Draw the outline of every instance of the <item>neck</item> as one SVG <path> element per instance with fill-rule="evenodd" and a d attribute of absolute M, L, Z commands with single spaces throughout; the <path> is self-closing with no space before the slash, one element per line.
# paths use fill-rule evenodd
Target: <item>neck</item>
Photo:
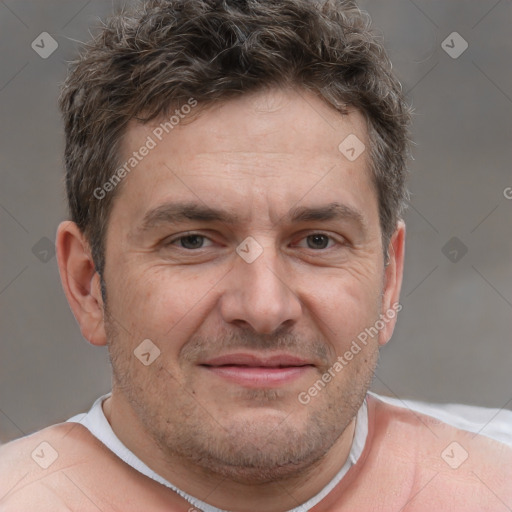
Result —
<path fill-rule="evenodd" d="M 300 471 L 299 475 L 263 483 L 237 482 L 192 463 L 188 460 L 181 457 L 169 458 L 145 430 L 139 419 L 122 394 L 114 390 L 111 397 L 103 402 L 103 411 L 115 434 L 125 446 L 150 468 L 163 478 L 191 496 L 224 510 L 236 510 L 240 512 L 249 512 L 256 509 L 262 512 L 283 512 L 294 508 L 307 501 L 321 491 L 336 475 L 345 463 L 349 455 L 355 431 L 355 417 L 325 455 L 314 463 Z"/>

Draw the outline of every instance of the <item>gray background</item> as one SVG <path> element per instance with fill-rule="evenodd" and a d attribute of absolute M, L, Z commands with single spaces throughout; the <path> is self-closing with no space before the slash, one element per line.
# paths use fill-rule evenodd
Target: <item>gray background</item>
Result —
<path fill-rule="evenodd" d="M 382 36 L 409 99 L 415 109 L 414 138 L 416 142 L 410 182 L 411 202 L 406 218 L 408 229 L 406 266 L 402 297 L 403 309 L 393 340 L 384 348 L 374 390 L 390 395 L 442 402 L 460 402 L 512 409 L 512 348 L 511 344 L 512 274 L 511 202 L 503 193 L 512 183 L 512 69 L 511 0 L 473 1 L 365 0 L 359 4 L 371 14 L 375 27 Z M 110 376 L 106 350 L 89 346 L 82 338 L 61 289 L 56 260 L 51 251 L 58 223 L 66 217 L 62 166 L 63 132 L 56 103 L 60 83 L 64 80 L 67 62 L 75 56 L 78 42 L 88 39 L 88 30 L 113 9 L 110 1 L 5 0 L 0 1 L 0 37 L 2 48 L 0 75 L 0 167 L 1 171 L 0 206 L 1 243 L 0 298 L 1 309 L 0 382 L 0 440 L 7 440 L 33 431 L 87 409 L 95 398 L 109 390 Z M 50 33 L 58 43 L 58 50 L 44 60 L 30 46 L 43 30 Z M 444 51 L 441 43 L 455 30 L 469 43 L 468 49 L 455 60 Z M 455 236 L 457 245 L 444 247 Z M 460 48 L 458 41 L 444 43 Z"/>

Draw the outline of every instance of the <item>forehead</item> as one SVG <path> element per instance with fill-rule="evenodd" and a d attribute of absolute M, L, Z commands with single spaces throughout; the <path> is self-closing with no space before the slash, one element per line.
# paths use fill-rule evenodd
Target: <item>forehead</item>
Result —
<path fill-rule="evenodd" d="M 301 201 L 350 202 L 375 206 L 376 196 L 368 170 L 368 142 L 366 126 L 362 115 L 354 110 L 344 116 L 313 94 L 305 91 L 274 89 L 247 95 L 205 108 L 188 120 L 185 111 L 176 112 L 174 116 L 143 125 L 132 121 L 122 143 L 121 160 L 126 162 L 131 158 L 140 158 L 124 180 L 112 210 L 122 209 L 135 221 L 143 218 L 149 209 L 177 198 L 193 199 L 212 207 L 228 206 L 246 220 L 265 202 L 278 218 L 285 212 L 277 210 L 295 206 Z M 141 159 L 138 154 L 144 146 L 151 147 Z M 354 160 L 352 146 L 360 155 Z"/>
<path fill-rule="evenodd" d="M 244 151 L 242 152 L 260 151 L 282 153 L 316 153 L 333 153 L 338 155 L 340 143 L 347 134 L 355 134 L 365 142 L 367 137 L 366 125 L 362 115 L 356 109 L 349 109 L 349 114 L 343 115 L 334 109 L 314 93 L 298 89 L 282 89 L 276 88 L 247 94 L 219 104 L 198 105 L 194 113 L 194 107 L 177 109 L 168 116 L 144 125 L 131 121 L 121 149 L 128 152 L 147 136 L 151 136 L 159 146 L 174 146 L 186 150 L 190 154 Z M 192 124 L 194 129 L 188 129 Z"/>

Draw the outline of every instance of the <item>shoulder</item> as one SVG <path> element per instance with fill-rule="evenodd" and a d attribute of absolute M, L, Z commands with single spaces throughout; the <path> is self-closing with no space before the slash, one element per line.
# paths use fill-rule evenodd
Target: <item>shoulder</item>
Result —
<path fill-rule="evenodd" d="M 475 433 L 480 433 L 485 436 L 499 441 L 512 447 L 512 410 L 500 408 L 500 409 L 454 403 L 431 403 L 415 400 L 401 400 L 401 399 L 377 395 L 370 393 L 379 400 L 389 404 L 397 406 L 400 408 L 420 413 L 437 419 L 444 423 L 457 427 L 459 429 Z"/>
<path fill-rule="evenodd" d="M 99 509 L 106 511 L 121 510 L 125 512 L 137 510 L 178 510 L 171 507 L 180 501 L 173 492 L 141 474 L 126 464 L 99 441 L 82 424 L 69 422 L 55 425 L 0 447 L 0 512 L 17 512 L 35 510 L 39 512 L 56 512 L 73 510 L 90 511 Z"/>
<path fill-rule="evenodd" d="M 55 506 L 55 510 L 59 510 L 65 505 L 65 501 L 60 505 L 56 499 L 52 499 L 52 495 L 59 479 L 66 474 L 65 469 L 82 465 L 98 448 L 93 437 L 82 425 L 75 423 L 63 423 L 49 427 L 30 435 L 0 446 L 0 511 L 30 509 L 31 501 L 36 497 Z"/>
<path fill-rule="evenodd" d="M 373 427 L 374 431 L 373 448 L 382 457 L 394 458 L 398 467 L 404 473 L 402 481 L 398 476 L 398 481 L 409 482 L 411 496 L 418 492 L 417 503 L 423 502 L 438 506 L 441 499 L 444 507 L 466 505 L 468 510 L 476 510 L 474 506 L 485 507 L 492 503 L 497 509 L 505 503 L 512 506 L 512 448 L 493 439 L 455 427 L 431 416 L 403 407 L 398 407 L 374 398 L 369 398 L 373 412 Z"/>
<path fill-rule="evenodd" d="M 5 487 L 14 483 L 13 481 L 26 475 L 28 477 L 35 474 L 39 474 L 43 470 L 51 473 L 64 464 L 77 461 L 94 446 L 94 439 L 84 427 L 77 423 L 64 423 L 51 426 L 35 433 L 0 446 L 0 490 L 5 492 Z M 73 451 L 68 451 L 71 446 Z M 64 449 L 64 454 L 60 452 Z"/>

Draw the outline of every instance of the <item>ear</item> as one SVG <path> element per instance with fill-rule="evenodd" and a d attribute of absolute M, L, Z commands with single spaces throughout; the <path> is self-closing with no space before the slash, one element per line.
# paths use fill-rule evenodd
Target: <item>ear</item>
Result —
<path fill-rule="evenodd" d="M 388 248 L 389 259 L 384 271 L 384 281 L 381 312 L 381 319 L 385 325 L 379 332 L 379 345 L 385 345 L 390 339 L 393 333 L 397 318 L 398 312 L 402 309 L 402 305 L 399 304 L 400 292 L 402 284 L 405 250 L 405 223 L 400 219 L 391 238 Z"/>
<path fill-rule="evenodd" d="M 101 293 L 100 277 L 95 268 L 89 245 L 81 231 L 74 222 L 66 221 L 59 225 L 56 238 L 57 258 L 62 285 L 70 307 L 80 327 L 83 337 L 94 345 L 106 345 L 107 341 L 104 325 L 103 304 Z"/>

